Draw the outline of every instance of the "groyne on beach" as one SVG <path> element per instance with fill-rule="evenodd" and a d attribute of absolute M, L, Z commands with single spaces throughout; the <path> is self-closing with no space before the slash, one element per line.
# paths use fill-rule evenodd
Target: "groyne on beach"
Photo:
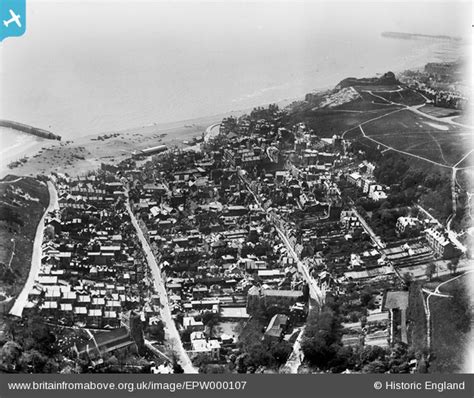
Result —
<path fill-rule="evenodd" d="M 4 127 L 13 129 L 21 131 L 25 133 L 34 135 L 42 138 L 54 140 L 61 140 L 61 136 L 52 133 L 46 130 L 27 125 L 18 122 L 6 120 L 0 120 L 0 127 Z"/>

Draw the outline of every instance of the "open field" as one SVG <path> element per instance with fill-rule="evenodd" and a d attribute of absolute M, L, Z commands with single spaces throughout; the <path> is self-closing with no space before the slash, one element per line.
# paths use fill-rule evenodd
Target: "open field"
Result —
<path fill-rule="evenodd" d="M 439 122 L 438 123 L 406 110 L 401 111 L 366 124 L 362 127 L 367 136 L 389 147 L 438 163 L 442 166 L 451 167 L 461 160 L 472 148 L 472 133 L 460 127 Z M 360 133 L 353 131 L 347 138 L 361 137 Z"/>
<path fill-rule="evenodd" d="M 474 145 L 473 141 L 471 137 L 467 137 L 467 141 L 468 149 L 472 150 L 473 152 L 468 153 L 456 166 L 457 168 L 463 170 L 461 169 L 472 168 L 474 165 Z"/>
<path fill-rule="evenodd" d="M 440 118 L 447 117 L 455 116 L 460 114 L 460 111 L 453 109 L 451 109 L 439 107 L 434 106 L 430 104 L 428 104 L 418 109 L 421 111 L 426 114 Z"/>
<path fill-rule="evenodd" d="M 396 84 L 388 85 L 380 85 L 376 84 L 370 85 L 357 85 L 357 84 L 353 86 L 357 91 L 361 92 L 362 91 L 377 91 L 388 92 L 395 91 L 399 90 L 400 86 Z"/>
<path fill-rule="evenodd" d="M 452 118 L 452 121 L 472 126 L 473 124 L 473 122 L 472 115 L 466 113 Z"/>
<path fill-rule="evenodd" d="M 301 120 L 320 137 L 331 137 L 335 134 L 341 135 L 345 131 L 358 126 L 359 124 L 382 115 L 391 110 L 386 107 L 379 109 L 375 109 L 355 112 L 352 110 L 341 109 L 338 107 L 333 109 L 318 109 L 320 110 L 294 114 L 295 120 Z"/>
<path fill-rule="evenodd" d="M 410 106 L 424 104 L 425 100 L 422 95 L 413 90 L 406 88 L 395 90 L 394 91 L 382 90 L 378 91 L 377 89 L 371 90 L 374 95 L 378 96 L 390 101 Z"/>
<path fill-rule="evenodd" d="M 362 97 L 333 108 L 339 110 L 349 110 L 362 112 L 366 113 L 371 111 L 397 109 L 396 105 L 389 104 L 385 101 L 373 96 L 366 92 L 361 91 L 359 94 Z"/>

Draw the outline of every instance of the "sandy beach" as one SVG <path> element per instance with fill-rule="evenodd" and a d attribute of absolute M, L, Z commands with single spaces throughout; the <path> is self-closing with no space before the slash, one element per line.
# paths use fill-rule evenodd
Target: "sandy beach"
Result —
<path fill-rule="evenodd" d="M 130 156 L 133 151 L 162 144 L 172 147 L 187 147 L 183 142 L 194 137 L 201 137 L 208 127 L 220 122 L 224 116 L 241 114 L 245 111 L 241 111 L 189 120 L 159 125 L 151 125 L 119 131 L 111 131 L 95 135 L 81 137 L 75 140 L 63 141 L 46 140 L 12 130 L 8 132 L 2 131 L 2 147 L 0 157 L 0 179 L 9 174 L 16 175 L 27 175 L 48 174 L 53 171 L 57 171 L 71 175 L 80 175 L 96 169 L 103 163 L 116 163 Z M 23 158 L 23 163 L 10 169 L 7 165 Z"/>
<path fill-rule="evenodd" d="M 159 124 L 155 123 L 145 126 L 121 130 L 106 131 L 99 134 L 86 135 L 73 140 L 62 139 L 64 141 L 47 140 L 14 130 L 2 128 L 0 132 L 0 179 L 10 174 L 15 175 L 27 175 L 48 174 L 52 171 L 62 172 L 72 176 L 81 175 L 98 168 L 103 163 L 117 163 L 130 156 L 133 151 L 163 144 L 171 147 L 196 148 L 185 145 L 183 141 L 202 136 L 206 129 L 221 122 L 224 117 L 233 116 L 237 117 L 251 112 L 252 108 L 238 110 L 233 110 L 225 113 L 180 121 Z M 275 102 L 282 108 L 297 100 L 296 97 L 282 100 Z M 18 161 L 23 158 L 23 163 L 13 168 L 7 166 L 12 162 Z M 211 135 L 215 135 L 215 128 Z"/>

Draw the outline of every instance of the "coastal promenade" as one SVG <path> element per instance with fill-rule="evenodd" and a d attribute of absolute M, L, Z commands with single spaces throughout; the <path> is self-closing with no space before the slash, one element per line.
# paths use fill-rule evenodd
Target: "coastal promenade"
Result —
<path fill-rule="evenodd" d="M 208 143 L 207 142 L 211 139 L 214 138 L 219 134 L 220 130 L 220 123 L 216 123 L 212 125 L 208 127 L 207 126 L 204 136 L 204 142 Z"/>
<path fill-rule="evenodd" d="M 199 372 L 194 367 L 182 344 L 180 337 L 170 311 L 168 299 L 164 283 L 159 266 L 146 239 L 130 206 L 128 194 L 128 190 L 126 190 L 126 198 L 125 205 L 137 235 L 140 241 L 153 277 L 154 286 L 158 295 L 159 295 L 161 304 L 160 311 L 161 318 L 165 326 L 166 341 L 170 345 L 171 349 L 176 356 L 185 373 L 195 374 Z"/>
<path fill-rule="evenodd" d="M 28 300 L 28 296 L 33 287 L 35 281 L 38 275 L 41 266 L 42 248 L 43 237 L 45 225 L 45 219 L 47 214 L 52 211 L 59 208 L 58 203 L 58 197 L 57 192 L 52 182 L 48 181 L 49 203 L 37 227 L 33 247 L 30 270 L 27 280 L 22 290 L 16 299 L 14 304 L 10 311 L 10 314 L 16 316 L 21 317 L 24 308 Z"/>

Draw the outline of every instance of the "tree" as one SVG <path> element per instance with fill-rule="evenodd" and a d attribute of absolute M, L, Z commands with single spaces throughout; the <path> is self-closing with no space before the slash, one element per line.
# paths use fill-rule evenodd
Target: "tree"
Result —
<path fill-rule="evenodd" d="M 33 349 L 22 353 L 21 357 L 19 359 L 19 365 L 22 371 L 29 373 L 42 373 L 45 365 L 48 360 L 48 358 L 35 349 Z"/>
<path fill-rule="evenodd" d="M 363 373 L 384 373 L 387 369 L 386 364 L 380 360 L 374 360 L 366 365 L 362 368 Z"/>
<path fill-rule="evenodd" d="M 270 346 L 270 353 L 276 363 L 277 367 L 282 365 L 286 362 L 292 351 L 292 347 L 290 343 L 284 340 L 281 340 L 283 341 L 277 343 Z"/>
<path fill-rule="evenodd" d="M 184 373 L 184 369 L 182 367 L 177 361 L 176 357 L 173 357 L 173 372 L 176 374 L 180 374 Z"/>
<path fill-rule="evenodd" d="M 7 341 L 3 346 L 0 351 L 0 368 L 8 370 L 13 370 L 16 368 L 17 362 L 21 355 L 21 346 L 13 341 Z"/>
<path fill-rule="evenodd" d="M 237 372 L 240 373 L 247 373 L 247 368 L 246 359 L 248 358 L 248 354 L 244 353 L 244 354 L 239 355 L 236 360 L 236 364 Z"/>
<path fill-rule="evenodd" d="M 433 275 L 436 271 L 436 265 L 434 263 L 430 262 L 427 266 L 426 271 L 425 269 L 425 274 L 429 280 L 431 280 L 433 276 Z"/>
<path fill-rule="evenodd" d="M 165 335 L 164 324 L 161 320 L 159 322 L 155 324 L 150 326 L 149 331 L 149 333 L 152 338 L 157 340 L 161 342 L 164 341 Z"/>
<path fill-rule="evenodd" d="M 341 335 L 340 328 L 340 319 L 331 308 L 325 307 L 319 312 L 316 310 L 311 312 L 309 316 L 302 343 L 302 349 L 305 356 L 311 364 L 323 369 L 329 369 L 329 363 L 334 359 L 339 348 Z"/>
<path fill-rule="evenodd" d="M 211 329 L 215 327 L 218 323 L 220 319 L 220 318 L 219 314 L 211 311 L 206 311 L 202 316 L 202 320 L 203 324 Z"/>
<path fill-rule="evenodd" d="M 366 346 L 362 351 L 360 355 L 360 360 L 362 364 L 367 364 L 376 360 L 384 360 L 385 357 L 387 353 L 386 350 L 379 346 Z"/>

